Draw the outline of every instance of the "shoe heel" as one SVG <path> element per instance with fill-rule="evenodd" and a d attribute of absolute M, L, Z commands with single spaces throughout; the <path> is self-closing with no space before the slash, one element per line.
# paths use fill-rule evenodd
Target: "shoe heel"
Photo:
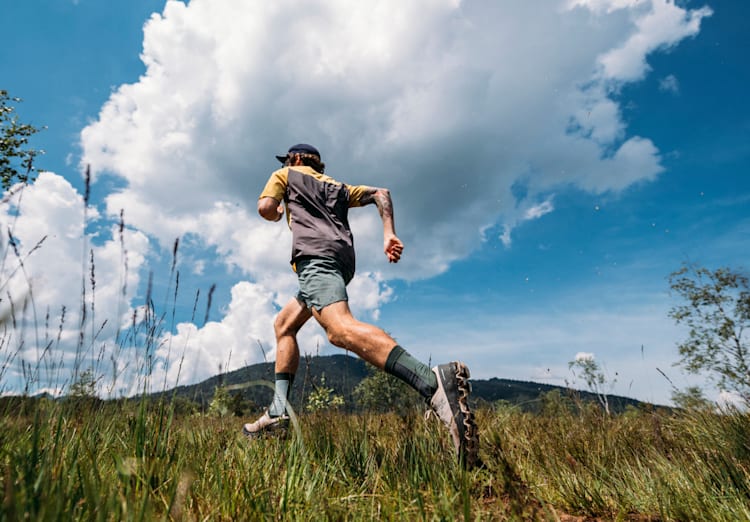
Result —
<path fill-rule="evenodd" d="M 456 373 L 457 377 L 469 380 L 471 376 L 469 368 L 462 362 L 458 361 L 454 363 L 456 366 Z"/>

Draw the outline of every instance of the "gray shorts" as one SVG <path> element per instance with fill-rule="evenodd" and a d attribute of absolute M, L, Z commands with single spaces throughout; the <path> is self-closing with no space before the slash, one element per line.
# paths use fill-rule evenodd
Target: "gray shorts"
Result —
<path fill-rule="evenodd" d="M 318 312 L 325 307 L 338 301 L 348 301 L 346 286 L 354 276 L 343 273 L 340 265 L 334 258 L 320 257 L 302 259 L 296 262 L 296 269 L 299 285 L 297 299 L 310 309 L 314 308 Z"/>

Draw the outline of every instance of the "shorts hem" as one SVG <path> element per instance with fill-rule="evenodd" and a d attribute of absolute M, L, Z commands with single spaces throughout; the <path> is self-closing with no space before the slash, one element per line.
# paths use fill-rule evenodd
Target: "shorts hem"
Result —
<path fill-rule="evenodd" d="M 325 308 L 333 304 L 340 302 L 348 302 L 348 298 L 341 298 L 327 303 L 321 306 L 318 306 L 314 305 L 310 307 L 308 307 L 312 309 L 318 313 L 319 313 Z"/>

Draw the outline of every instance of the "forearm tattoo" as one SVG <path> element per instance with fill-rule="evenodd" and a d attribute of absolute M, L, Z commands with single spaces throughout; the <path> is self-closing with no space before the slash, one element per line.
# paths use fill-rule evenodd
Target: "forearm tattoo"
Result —
<path fill-rule="evenodd" d="M 382 218 L 393 218 L 393 207 L 390 192 L 386 189 L 374 188 L 364 195 L 361 200 L 362 204 L 366 205 L 371 203 L 375 203 Z"/>
<path fill-rule="evenodd" d="M 375 195 L 376 200 L 376 204 L 383 218 L 388 217 L 393 218 L 393 207 L 392 202 L 389 191 L 378 191 Z"/>

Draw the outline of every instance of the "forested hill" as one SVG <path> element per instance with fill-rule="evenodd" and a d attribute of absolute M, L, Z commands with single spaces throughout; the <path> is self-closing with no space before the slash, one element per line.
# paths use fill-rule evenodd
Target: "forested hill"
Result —
<path fill-rule="evenodd" d="M 334 393 L 344 397 L 347 409 L 357 409 L 351 394 L 356 386 L 374 371 L 371 366 L 355 356 L 339 354 L 327 356 L 302 357 L 293 387 L 292 404 L 299 407 L 311 391 L 324 384 L 328 388 L 332 388 Z M 241 394 L 242 398 L 260 407 L 270 403 L 274 378 L 274 363 L 259 363 L 213 377 L 195 385 L 181 386 L 164 393 L 193 401 L 205 407 L 212 399 L 216 387 L 222 385 L 230 388 L 232 394 Z M 472 399 L 474 403 L 504 401 L 529 410 L 540 408 L 540 395 L 556 390 L 565 397 L 573 393 L 576 397 L 586 400 L 597 400 L 596 395 L 583 391 L 573 391 L 568 388 L 539 383 L 498 378 L 486 379 L 472 379 Z M 640 402 L 633 399 L 609 395 L 608 400 L 612 412 L 621 411 L 628 405 L 639 406 Z"/>

